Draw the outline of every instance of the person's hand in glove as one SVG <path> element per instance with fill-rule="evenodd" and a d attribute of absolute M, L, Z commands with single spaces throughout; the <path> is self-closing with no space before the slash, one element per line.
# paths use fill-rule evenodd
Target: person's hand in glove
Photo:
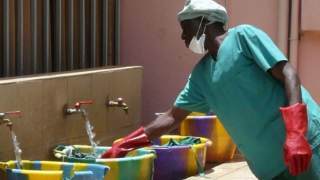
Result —
<path fill-rule="evenodd" d="M 135 149 L 151 145 L 151 142 L 148 137 L 143 127 L 140 127 L 140 128 L 133 132 L 127 136 L 113 143 L 112 147 L 101 155 L 101 158 L 116 158 L 123 157 L 129 152 Z"/>
<path fill-rule="evenodd" d="M 290 173 L 294 176 L 296 176 L 308 169 L 312 155 L 311 148 L 305 136 L 306 136 L 308 126 L 307 109 L 305 104 L 297 103 L 287 107 L 282 107 L 280 108 L 285 125 L 286 129 L 286 138 L 284 146 L 284 157 L 285 163 L 288 167 Z"/>

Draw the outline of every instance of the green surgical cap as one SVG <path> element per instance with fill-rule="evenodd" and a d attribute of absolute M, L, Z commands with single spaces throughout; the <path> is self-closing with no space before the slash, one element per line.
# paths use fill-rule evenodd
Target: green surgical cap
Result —
<path fill-rule="evenodd" d="M 186 2 L 183 9 L 178 13 L 178 19 L 180 22 L 184 20 L 192 19 L 203 16 L 211 23 L 218 22 L 222 22 L 220 23 L 226 24 L 228 17 L 226 9 L 224 7 L 212 0 L 186 0 Z"/>

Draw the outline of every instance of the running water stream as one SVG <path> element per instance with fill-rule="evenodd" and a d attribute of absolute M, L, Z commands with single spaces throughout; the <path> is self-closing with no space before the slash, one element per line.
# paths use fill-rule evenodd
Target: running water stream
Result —
<path fill-rule="evenodd" d="M 17 139 L 17 137 L 13 130 L 10 127 L 10 131 L 13 145 L 14 149 L 15 156 L 17 163 L 17 167 L 18 169 L 22 169 L 22 162 L 21 157 L 22 151 L 19 146 L 20 144 Z"/>
<path fill-rule="evenodd" d="M 88 112 L 87 114 L 86 110 L 82 109 L 82 114 L 85 120 L 85 124 L 86 130 L 90 143 L 92 147 L 92 155 L 96 157 L 97 157 L 96 152 L 97 143 L 94 141 L 95 135 L 95 133 L 93 131 L 93 127 L 90 123 L 90 121 L 88 117 Z"/>

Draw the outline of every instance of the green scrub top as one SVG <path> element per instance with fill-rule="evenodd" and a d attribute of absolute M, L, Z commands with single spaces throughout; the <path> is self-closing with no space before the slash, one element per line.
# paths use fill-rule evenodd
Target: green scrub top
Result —
<path fill-rule="evenodd" d="M 205 55 L 195 67 L 189 77 L 187 84 L 176 99 L 175 106 L 189 111 L 204 112 L 208 112 L 212 111 L 216 113 L 246 159 L 253 173 L 260 179 L 271 179 L 286 169 L 283 157 L 283 146 L 285 139 L 285 127 L 278 107 L 286 106 L 287 100 L 283 84 L 271 76 L 267 71 L 280 61 L 287 61 L 287 59 L 270 39 L 267 34 L 255 27 L 250 25 L 240 25 L 229 30 L 227 35 L 219 48 L 216 60 L 210 55 Z M 301 87 L 303 101 L 307 104 L 309 120 L 308 138 L 313 148 L 320 143 L 320 109 L 318 105 L 312 98 L 305 88 Z"/>

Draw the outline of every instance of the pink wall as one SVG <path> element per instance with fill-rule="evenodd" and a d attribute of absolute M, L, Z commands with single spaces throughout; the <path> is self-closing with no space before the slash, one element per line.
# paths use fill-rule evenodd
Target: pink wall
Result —
<path fill-rule="evenodd" d="M 301 30 L 306 31 L 304 30 L 311 31 L 319 31 L 320 29 L 320 20 L 319 22 L 320 11 L 319 13 L 320 1 L 318 0 L 301 0 Z"/>
<path fill-rule="evenodd" d="M 304 85 L 311 93 L 318 103 L 320 102 L 320 79 L 319 81 L 320 73 L 319 69 L 320 67 L 320 53 L 319 49 L 320 45 L 320 20 L 319 22 L 320 13 L 319 8 L 320 4 L 320 0 L 311 0 L 305 1 L 301 0 L 301 32 L 299 48 L 299 59 L 298 66 L 299 74 Z"/>
<path fill-rule="evenodd" d="M 121 56 L 121 65 L 143 65 L 144 69 L 142 114 L 143 121 L 149 121 L 153 119 L 155 112 L 162 112 L 169 108 L 174 101 L 176 95 L 181 89 L 185 83 L 190 70 L 197 61 L 198 56 L 188 51 L 180 37 L 181 29 L 176 19 L 176 15 L 184 3 L 184 0 L 133 0 L 122 0 L 121 3 Z"/>
<path fill-rule="evenodd" d="M 147 122 L 154 118 L 154 112 L 160 112 L 166 110 L 174 101 L 177 94 L 184 85 L 188 75 L 193 66 L 200 57 L 190 52 L 184 45 L 180 38 L 181 29 L 176 19 L 176 14 L 183 6 L 185 0 L 134 0 L 121 0 L 121 65 L 144 65 L 144 73 L 142 113 L 143 121 Z M 261 28 L 269 34 L 274 41 L 276 41 L 277 31 L 277 13 L 278 11 L 277 0 L 260 1 L 252 0 L 231 1 L 219 0 L 221 4 L 225 5 L 230 14 L 230 18 L 229 27 L 240 24 L 246 23 L 255 25 Z M 320 85 L 316 83 L 311 77 L 319 77 L 319 72 L 316 72 L 316 64 L 319 68 L 320 61 L 316 62 L 317 51 L 311 51 L 310 47 L 315 48 L 320 42 L 319 38 L 304 36 L 302 42 L 300 50 L 301 52 L 300 57 L 307 60 L 303 61 L 299 68 L 303 81 L 313 94 L 318 93 L 316 96 L 320 101 Z M 309 73 L 310 67 L 313 74 Z"/>
<path fill-rule="evenodd" d="M 320 57 L 320 53 L 319 49 L 320 45 L 320 33 L 308 32 L 304 32 L 300 38 L 299 55 L 298 69 L 301 80 L 303 84 L 310 92 L 315 99 L 316 99 L 319 104 L 320 102 Z"/>
<path fill-rule="evenodd" d="M 227 7 L 229 14 L 230 20 L 229 22 L 231 27 L 236 25 L 243 24 L 250 24 L 255 25 L 267 32 L 275 42 L 276 40 L 277 34 L 277 17 L 278 13 L 277 8 L 277 0 L 258 1 L 256 0 L 246 0 L 236 1 L 228 0 L 226 6 Z"/>

